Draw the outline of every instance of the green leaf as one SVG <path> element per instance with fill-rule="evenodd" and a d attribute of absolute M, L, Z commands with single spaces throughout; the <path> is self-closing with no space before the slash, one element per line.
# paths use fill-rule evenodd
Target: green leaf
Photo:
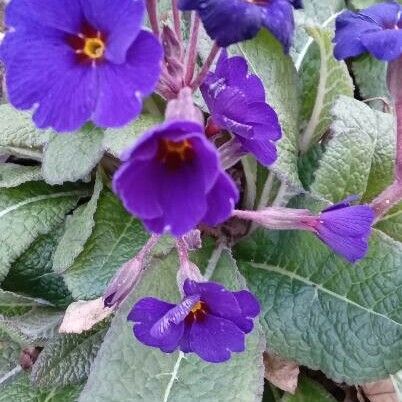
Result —
<path fill-rule="evenodd" d="M 331 130 L 333 136 L 327 144 L 325 153 L 321 159 L 319 168 L 315 171 L 315 180 L 311 186 L 311 191 L 333 202 L 339 201 L 352 194 L 363 196 L 368 188 L 370 175 L 373 167 L 373 180 L 378 180 L 378 170 L 382 169 L 378 164 L 383 163 L 382 158 L 383 149 L 377 148 L 377 138 L 383 134 L 384 124 L 389 116 L 382 114 L 380 120 L 378 114 L 363 103 L 354 99 L 342 96 L 336 103 L 332 111 L 334 118 Z M 374 183 L 375 187 L 382 184 L 381 183 Z M 373 159 L 376 160 L 373 165 Z"/>
<path fill-rule="evenodd" d="M 0 324 L 0 385 L 1 383 L 1 379 L 14 369 L 19 365 L 19 358 L 21 350 L 22 350 L 19 340 L 13 339 L 13 337 L 5 331 L 3 331 Z"/>
<path fill-rule="evenodd" d="M 93 365 L 88 382 L 80 398 L 80 402 L 90 402 L 100 400 L 127 402 L 137 402 L 141 401 L 154 402 L 168 401 L 181 402 L 193 400 L 228 402 L 233 400 L 256 402 L 261 400 L 263 388 L 263 375 L 262 352 L 265 346 L 260 337 L 258 327 L 247 337 L 247 350 L 243 353 L 234 355 L 229 362 L 215 365 L 204 362 L 194 355 L 188 355 L 182 358 L 180 353 L 165 354 L 156 349 L 144 346 L 133 337 L 132 324 L 127 322 L 127 314 L 137 299 L 147 295 L 178 302 L 179 298 L 176 281 L 176 274 L 178 263 L 176 256 L 171 255 L 164 260 L 154 259 L 150 269 L 145 274 L 143 279 L 134 293 L 117 314 Z M 224 280 L 227 287 L 237 289 L 243 287 L 242 281 L 232 259 L 225 255 L 217 268 L 214 280 Z"/>
<path fill-rule="evenodd" d="M 0 164 L 0 188 L 7 188 L 19 186 L 19 185 L 29 181 L 38 181 L 42 179 L 41 170 L 40 166 L 26 166 L 10 163 Z"/>
<path fill-rule="evenodd" d="M 295 394 L 293 395 L 287 394 L 282 398 L 282 402 L 336 402 L 336 400 L 326 389 L 316 382 L 306 377 L 302 377 L 299 383 Z"/>
<path fill-rule="evenodd" d="M 141 223 L 128 214 L 120 202 L 108 189 L 104 189 L 100 195 L 97 205 L 97 209 L 93 217 L 95 223 L 91 234 L 87 240 L 83 249 L 76 257 L 68 269 L 62 273 L 64 279 L 74 298 L 88 300 L 101 296 L 108 282 L 119 267 L 135 255 L 143 246 L 148 236 L 144 230 Z M 75 243 L 70 243 L 75 256 L 77 251 Z M 54 266 L 58 269 L 64 267 Z"/>
<path fill-rule="evenodd" d="M 370 56 L 368 53 L 352 61 L 352 68 L 356 83 L 360 94 L 363 99 L 370 99 L 379 97 L 390 103 L 390 95 L 386 83 L 387 64 Z M 369 102 L 371 107 L 383 111 L 385 105 L 382 100 L 373 100 Z"/>
<path fill-rule="evenodd" d="M 115 157 L 119 157 L 124 150 L 132 146 L 139 137 L 145 132 L 162 121 L 160 117 L 148 114 L 143 114 L 131 124 L 122 128 L 116 129 L 107 129 L 104 136 L 103 143 L 104 148 Z"/>
<path fill-rule="evenodd" d="M 324 1 L 320 0 L 311 0 L 303 2 L 303 9 L 294 11 L 296 26 L 293 48 L 291 50 L 291 54 L 295 61 L 298 71 L 312 43 L 312 39 L 307 34 L 305 30 L 306 25 L 315 25 L 320 26 L 323 28 L 332 25 L 338 12 L 345 8 L 345 0 L 328 0 Z"/>
<path fill-rule="evenodd" d="M 0 315 L 6 317 L 10 316 L 21 315 L 31 310 L 36 307 L 45 306 L 51 305 L 48 302 L 33 298 L 24 296 L 14 293 L 6 291 L 0 289 Z"/>
<path fill-rule="evenodd" d="M 37 237 L 50 231 L 62 222 L 66 213 L 72 209 L 81 197 L 87 194 L 86 190 L 78 188 L 69 188 L 51 187 L 42 182 L 32 182 L 23 184 L 18 187 L 7 189 L 3 189 L 0 193 L 0 281 L 4 279 L 13 261 L 25 251 Z"/>
<path fill-rule="evenodd" d="M 95 225 L 94 217 L 98 204 L 99 197 L 103 187 L 102 179 L 97 175 L 92 196 L 90 200 L 87 204 L 81 206 L 74 211 L 74 214 L 67 219 L 65 227 L 65 231 L 55 251 L 53 261 L 53 270 L 57 273 L 61 273 L 67 270 L 72 265 L 74 261 L 84 249 L 86 243 L 90 236 Z"/>
<path fill-rule="evenodd" d="M 102 130 L 89 125 L 79 131 L 72 134 L 56 135 L 45 147 L 42 165 L 42 172 L 46 182 L 50 184 L 62 184 L 65 182 L 74 182 L 87 176 L 102 158 L 104 152 L 102 143 L 104 135 Z"/>
<path fill-rule="evenodd" d="M 39 307 L 33 306 L 32 310 L 22 315 L 10 317 L 10 318 L 0 320 L 0 328 L 7 333 L 15 336 L 16 334 L 18 340 L 24 340 L 24 345 L 31 344 L 36 346 L 53 337 L 57 334 L 57 329 L 63 317 L 63 313 L 51 307 Z"/>
<path fill-rule="evenodd" d="M 399 204 L 398 206 L 391 210 L 391 212 L 380 220 L 376 225 L 376 228 L 382 231 L 389 236 L 398 241 L 402 243 L 402 204 Z"/>
<path fill-rule="evenodd" d="M 356 9 L 361 9 L 366 8 L 375 4 L 383 2 L 383 0 L 350 0 L 350 5 L 354 7 Z M 402 4 L 402 2 L 401 0 L 397 0 L 400 1 L 398 2 Z"/>
<path fill-rule="evenodd" d="M 312 234 L 303 232 L 276 232 L 258 231 L 251 238 L 240 243 L 237 249 L 238 264 L 250 288 L 259 297 L 262 307 L 261 321 L 267 337 L 267 342 L 273 350 L 285 358 L 296 361 L 313 369 L 319 369 L 335 381 L 359 384 L 383 378 L 399 370 L 402 365 L 402 311 L 399 307 L 402 301 L 400 289 L 402 285 L 402 245 L 374 229 L 367 257 L 355 265 L 351 265 L 335 255 Z"/>
<path fill-rule="evenodd" d="M 367 202 L 372 200 L 378 195 L 389 185 L 393 182 L 396 147 L 396 136 L 394 126 L 394 118 L 392 114 L 390 114 L 379 112 L 373 112 L 377 119 L 377 127 L 376 131 L 377 135 L 377 139 L 372 161 L 371 164 L 370 174 L 368 180 L 366 190 L 363 196 L 362 202 Z"/>
<path fill-rule="evenodd" d="M 14 381 L 0 385 L 0 402 L 75 402 L 77 399 L 82 388 L 82 386 L 70 386 L 63 388 L 52 388 L 48 390 L 44 390 L 33 387 L 29 379 L 29 377 L 25 372 L 16 377 Z"/>
<path fill-rule="evenodd" d="M 86 380 L 89 374 L 91 365 L 99 349 L 107 330 L 107 326 L 103 325 L 83 334 L 60 335 L 48 342 L 33 367 L 31 377 L 32 381 L 36 386 L 48 388 L 52 386 L 61 387 L 71 385 L 79 384 Z"/>
<path fill-rule="evenodd" d="M 63 226 L 58 226 L 48 234 L 39 236 L 31 245 L 27 250 L 14 261 L 8 274 L 2 285 L 4 289 L 25 294 L 34 297 L 39 297 L 44 298 L 57 306 L 65 306 L 72 302 L 71 296 L 61 276 L 53 272 L 52 267 L 53 255 L 63 231 Z"/>
<path fill-rule="evenodd" d="M 282 45 L 266 30 L 261 30 L 257 37 L 252 40 L 236 44 L 230 47 L 231 53 L 243 56 L 247 59 L 250 72 L 259 76 L 263 82 L 265 88 L 268 103 L 274 108 L 278 115 L 283 131 L 283 137 L 278 146 L 278 159 L 271 169 L 283 179 L 285 179 L 291 186 L 302 187 L 297 172 L 298 142 L 298 117 L 299 113 L 298 84 L 298 80 L 297 73 L 291 58 L 283 53 Z"/>
<path fill-rule="evenodd" d="M 323 29 L 315 26 L 311 26 L 305 29 L 316 43 L 309 50 L 302 65 L 300 73 L 302 85 L 302 105 L 301 116 L 304 128 L 300 144 L 301 150 L 305 153 L 310 148 L 311 144 L 319 141 L 329 128 L 332 121 L 331 109 L 335 101 L 340 95 L 353 96 L 354 86 L 345 63 L 336 60 L 333 55 L 333 46 L 332 42 L 333 32 L 329 29 Z"/>
<path fill-rule="evenodd" d="M 21 148 L 38 152 L 46 142 L 55 135 L 49 130 L 44 131 L 36 128 L 29 113 L 18 111 L 8 104 L 4 104 L 0 106 L 0 114 L 2 117 L 0 121 L 0 147 Z"/>

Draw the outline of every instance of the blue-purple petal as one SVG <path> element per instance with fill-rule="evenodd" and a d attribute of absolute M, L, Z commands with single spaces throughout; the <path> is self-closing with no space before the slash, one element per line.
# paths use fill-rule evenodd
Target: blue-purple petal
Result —
<path fill-rule="evenodd" d="M 203 320 L 199 322 L 194 322 L 191 328 L 189 338 L 189 343 L 191 350 L 207 362 L 218 363 L 229 360 L 231 356 L 231 352 L 242 352 L 245 348 L 245 335 L 233 322 L 221 317 L 217 317 L 207 314 Z"/>

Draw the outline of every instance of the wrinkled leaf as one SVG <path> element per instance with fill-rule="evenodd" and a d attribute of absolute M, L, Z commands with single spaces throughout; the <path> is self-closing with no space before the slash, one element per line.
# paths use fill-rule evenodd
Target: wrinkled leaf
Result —
<path fill-rule="evenodd" d="M 251 290 L 259 297 L 263 310 L 261 319 L 270 347 L 283 357 L 314 369 L 319 369 L 332 379 L 356 384 L 376 380 L 399 370 L 402 364 L 402 316 L 399 307 L 402 301 L 399 289 L 402 284 L 402 244 L 377 231 L 373 232 L 367 257 L 353 266 L 334 254 L 311 234 L 302 232 L 270 232 L 261 230 L 255 233 L 251 238 L 240 243 L 237 249 L 238 264 L 246 279 Z"/>
<path fill-rule="evenodd" d="M 65 182 L 74 182 L 85 178 L 97 164 L 103 155 L 103 147 L 102 143 L 104 134 L 101 129 L 87 125 L 78 132 L 68 134 L 58 135 L 51 139 L 45 147 L 42 165 L 42 173 L 46 182 L 50 184 L 62 184 Z"/>

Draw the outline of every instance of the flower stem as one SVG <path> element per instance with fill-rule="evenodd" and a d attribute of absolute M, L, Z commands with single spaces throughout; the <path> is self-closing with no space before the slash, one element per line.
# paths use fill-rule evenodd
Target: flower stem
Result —
<path fill-rule="evenodd" d="M 172 8 L 173 18 L 174 28 L 177 38 L 179 40 L 180 44 L 183 40 L 181 28 L 180 17 L 180 12 L 178 8 L 178 0 L 172 0 Z"/>
<path fill-rule="evenodd" d="M 191 85 L 191 87 L 194 91 L 201 85 L 210 69 L 220 49 L 220 48 L 215 42 L 201 70 L 197 76 L 194 80 Z"/>
<path fill-rule="evenodd" d="M 197 48 L 198 38 L 199 34 L 200 20 L 197 13 L 193 12 L 192 15 L 191 21 L 190 36 L 187 54 L 185 59 L 187 60 L 186 64 L 185 83 L 190 84 L 193 78 L 196 64 L 197 54 Z"/>
<path fill-rule="evenodd" d="M 372 202 L 370 206 L 374 211 L 376 218 L 376 222 L 389 211 L 395 205 L 402 200 L 402 182 L 396 180 L 388 187 L 376 198 Z"/>
<path fill-rule="evenodd" d="M 159 39 L 160 33 L 158 21 L 157 2 L 157 0 L 147 0 L 146 3 L 147 11 L 152 31 Z"/>
<path fill-rule="evenodd" d="M 400 58 L 389 63 L 388 68 L 387 81 L 389 90 L 393 99 L 396 133 L 396 156 L 394 174 L 394 182 L 381 193 L 377 198 L 373 200 L 371 204 L 376 216 L 376 220 L 380 219 L 383 216 L 394 206 L 402 200 L 402 56 Z"/>

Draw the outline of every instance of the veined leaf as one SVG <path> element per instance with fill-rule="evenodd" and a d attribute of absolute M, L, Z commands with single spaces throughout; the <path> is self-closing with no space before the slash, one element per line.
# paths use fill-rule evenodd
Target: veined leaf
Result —
<path fill-rule="evenodd" d="M 353 266 L 336 256 L 323 244 L 311 234 L 303 232 L 276 232 L 258 231 L 251 238 L 240 243 L 237 249 L 238 264 L 250 288 L 259 298 L 263 309 L 261 321 L 271 348 L 285 358 L 296 361 L 313 369 L 319 369 L 336 381 L 345 381 L 349 383 L 363 383 L 383 378 L 399 370 L 402 365 L 402 296 L 399 290 L 402 285 L 402 245 L 375 229 L 370 242 L 368 255 L 359 263 Z"/>
<path fill-rule="evenodd" d="M 316 44 L 311 46 L 305 58 L 300 71 L 301 77 L 303 98 L 301 115 L 304 127 L 300 143 L 301 152 L 306 152 L 313 143 L 318 142 L 328 129 L 332 121 L 333 117 L 331 111 L 333 104 L 340 95 L 353 96 L 354 86 L 345 63 L 336 60 L 333 55 L 333 49 L 332 40 L 333 32 L 329 29 L 323 29 L 315 26 L 311 26 L 305 29 L 314 40 Z"/>
<path fill-rule="evenodd" d="M 101 129 L 87 125 L 79 131 L 71 134 L 57 135 L 49 141 L 45 147 L 42 165 L 42 173 L 46 182 L 50 184 L 62 184 L 65 182 L 74 182 L 84 178 L 90 173 L 102 157 L 104 152 L 102 143 L 104 134 Z"/>
<path fill-rule="evenodd" d="M 0 192 L 0 280 L 4 279 L 13 261 L 26 250 L 29 246 L 39 235 L 47 233 L 62 222 L 66 213 L 70 211 L 76 204 L 80 197 L 87 195 L 87 190 L 74 187 L 67 188 L 55 187 L 51 187 L 42 182 L 26 183 L 14 188 L 4 189 Z"/>

